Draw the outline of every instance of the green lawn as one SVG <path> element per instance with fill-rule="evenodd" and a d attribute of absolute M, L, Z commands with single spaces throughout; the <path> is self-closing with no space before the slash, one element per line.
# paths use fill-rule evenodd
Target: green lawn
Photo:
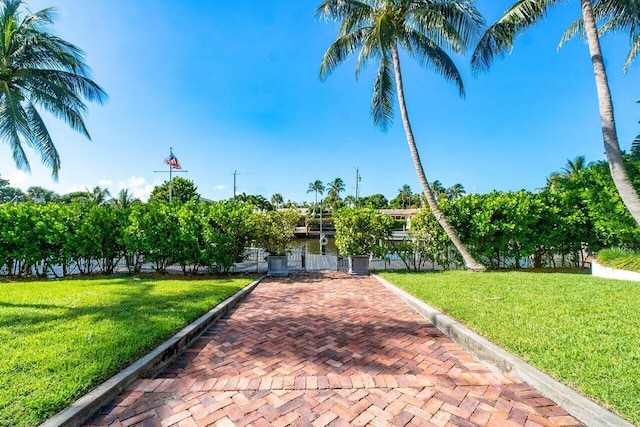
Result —
<path fill-rule="evenodd" d="M 152 278 L 113 277 L 104 278 L 6 283 L 0 283 L 0 427 L 31 426 L 39 424 L 97 385 L 140 357 L 210 309 L 251 282 L 251 278 L 192 280 L 175 280 Z"/>
<path fill-rule="evenodd" d="M 602 279 L 583 274 L 514 272 L 469 273 L 462 271 L 421 273 L 384 272 L 379 275 L 404 289 L 559 380 L 602 403 L 633 423 L 640 424 L 640 283 Z"/>

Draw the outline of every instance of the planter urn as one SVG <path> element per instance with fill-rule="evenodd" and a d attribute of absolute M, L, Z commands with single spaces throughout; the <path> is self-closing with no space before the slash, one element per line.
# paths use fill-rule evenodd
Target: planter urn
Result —
<path fill-rule="evenodd" d="M 268 269 L 268 275 L 276 277 L 284 277 L 288 276 L 288 272 L 287 255 L 270 255 L 267 257 Z"/>
<path fill-rule="evenodd" d="M 355 256 L 351 255 L 353 256 L 349 256 L 349 274 L 354 275 L 369 275 L 369 255 L 359 255 Z"/>

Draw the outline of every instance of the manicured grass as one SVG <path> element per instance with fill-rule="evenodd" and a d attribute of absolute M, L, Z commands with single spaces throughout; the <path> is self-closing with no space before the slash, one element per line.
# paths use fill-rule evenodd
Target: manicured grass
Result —
<path fill-rule="evenodd" d="M 602 403 L 633 423 L 640 424 L 640 283 L 602 279 L 583 274 L 508 272 L 471 273 L 460 271 L 422 273 L 382 272 L 381 276 L 452 317 L 569 386 Z"/>
<path fill-rule="evenodd" d="M 640 254 L 636 253 L 632 251 L 618 248 L 603 249 L 599 252 L 596 258 L 599 263 L 608 267 L 630 271 L 640 272 Z"/>
<path fill-rule="evenodd" d="M 196 280 L 174 280 L 155 278 L 112 277 L 77 280 L 0 283 L 0 426 L 31 426 L 39 424 L 109 377 L 140 357 L 210 309 L 251 282 L 250 278 L 239 278 Z"/>

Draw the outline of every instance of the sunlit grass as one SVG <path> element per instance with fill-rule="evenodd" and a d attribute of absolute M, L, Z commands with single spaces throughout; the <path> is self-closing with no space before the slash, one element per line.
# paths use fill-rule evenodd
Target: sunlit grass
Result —
<path fill-rule="evenodd" d="M 196 280 L 174 280 L 151 278 L 118 277 L 81 280 L 47 281 L 0 283 L 0 426 L 31 426 L 39 424 L 97 385 L 154 348 L 180 329 L 252 281 L 248 278 Z"/>
<path fill-rule="evenodd" d="M 569 386 L 602 403 L 636 424 L 640 424 L 640 284 L 599 278 L 583 274 L 507 272 L 469 273 L 461 271 L 422 273 L 383 272 L 381 276 L 435 307 Z"/>

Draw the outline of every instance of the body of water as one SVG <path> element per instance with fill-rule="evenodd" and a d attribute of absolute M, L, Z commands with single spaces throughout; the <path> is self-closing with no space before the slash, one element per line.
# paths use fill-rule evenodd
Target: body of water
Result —
<path fill-rule="evenodd" d="M 293 244 L 299 247 L 303 246 L 308 254 L 321 254 L 321 247 L 319 238 L 315 237 L 311 238 L 299 238 L 295 240 Z M 325 254 L 330 255 L 337 255 L 337 249 L 335 245 L 335 239 L 332 237 L 327 237 L 328 241 L 326 246 L 325 244 Z"/>

